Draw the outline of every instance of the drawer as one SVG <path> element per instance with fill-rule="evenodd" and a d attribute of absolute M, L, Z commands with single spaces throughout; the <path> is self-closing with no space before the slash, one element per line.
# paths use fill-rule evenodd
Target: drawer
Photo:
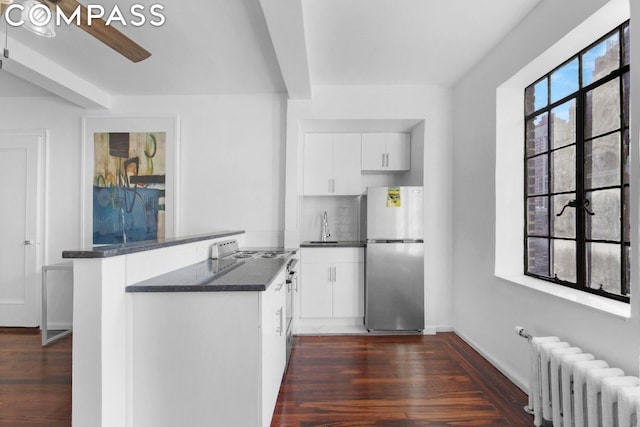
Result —
<path fill-rule="evenodd" d="M 364 263 L 364 248 L 301 248 L 301 263 Z"/>

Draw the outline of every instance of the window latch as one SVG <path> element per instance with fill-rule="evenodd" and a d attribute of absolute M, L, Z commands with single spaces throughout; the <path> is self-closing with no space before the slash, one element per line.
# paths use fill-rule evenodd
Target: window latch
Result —
<path fill-rule="evenodd" d="M 564 212 L 567 207 L 571 207 L 575 208 L 578 207 L 578 203 L 576 199 L 571 199 L 568 203 L 564 205 L 562 209 L 556 216 L 561 216 Z M 595 213 L 591 211 L 589 207 L 591 202 L 587 199 L 583 199 L 583 204 L 582 206 L 584 210 L 587 214 L 591 216 L 595 215 Z"/>
<path fill-rule="evenodd" d="M 574 208 L 578 206 L 577 204 L 577 200 L 573 199 L 570 199 L 568 203 L 564 205 L 561 211 L 557 214 L 555 215 L 558 217 L 562 215 L 567 207 L 572 207 Z"/>

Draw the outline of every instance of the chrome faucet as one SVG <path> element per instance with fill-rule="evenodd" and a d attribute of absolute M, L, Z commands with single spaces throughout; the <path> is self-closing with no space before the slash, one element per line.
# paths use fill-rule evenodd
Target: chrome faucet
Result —
<path fill-rule="evenodd" d="M 327 240 L 331 235 L 329 229 L 327 213 L 328 212 L 324 211 L 322 222 L 322 224 L 321 241 L 326 242 Z"/>

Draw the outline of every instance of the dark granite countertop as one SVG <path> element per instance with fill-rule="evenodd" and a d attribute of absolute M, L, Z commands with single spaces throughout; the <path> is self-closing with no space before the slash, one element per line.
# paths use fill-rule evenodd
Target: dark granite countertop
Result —
<path fill-rule="evenodd" d="M 245 232 L 244 230 L 227 230 L 204 234 L 145 241 L 100 246 L 96 246 L 87 249 L 73 250 L 65 250 L 62 254 L 62 258 L 104 258 L 129 254 L 195 242 L 241 234 Z"/>
<path fill-rule="evenodd" d="M 361 241 L 337 241 L 334 243 L 323 243 L 316 241 L 305 241 L 300 244 L 300 247 L 315 248 L 335 248 L 358 247 L 366 247 L 366 243 Z"/>
<path fill-rule="evenodd" d="M 127 286 L 126 292 L 207 292 L 240 291 L 265 291 L 278 273 L 286 266 L 289 257 L 285 258 L 265 259 L 238 259 L 232 258 L 208 259 L 192 265 Z"/>

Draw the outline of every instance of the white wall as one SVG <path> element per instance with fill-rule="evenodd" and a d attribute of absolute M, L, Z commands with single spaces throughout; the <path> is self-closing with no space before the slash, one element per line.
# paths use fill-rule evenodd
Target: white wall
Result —
<path fill-rule="evenodd" d="M 287 140 L 285 232 L 285 246 L 296 246 L 300 242 L 303 230 L 299 222 L 299 209 L 302 202 L 302 173 L 301 169 L 302 141 L 304 131 L 319 122 L 323 124 L 323 131 L 331 131 L 330 125 L 333 120 L 337 131 L 350 122 L 362 127 L 374 125 L 392 127 L 407 123 L 419 124 L 424 121 L 424 126 L 414 131 L 412 137 L 421 136 L 424 140 L 412 161 L 412 165 L 419 164 L 417 170 L 424 174 L 425 196 L 425 323 L 427 332 L 450 328 L 452 324 L 451 314 L 452 310 L 452 200 L 452 132 L 451 125 L 452 93 L 449 89 L 433 86 L 314 86 L 314 100 L 289 100 L 287 111 Z"/>
<path fill-rule="evenodd" d="M 129 97 L 117 99 L 114 108 L 108 112 L 83 110 L 53 96 L 38 97 L 2 98 L 0 105 L 0 129 L 45 129 L 49 130 L 47 210 L 45 264 L 60 262 L 62 250 L 80 248 L 80 208 L 81 118 L 85 115 L 109 114 L 114 115 L 179 115 L 181 124 L 181 145 L 179 227 L 181 235 L 187 235 L 225 229 L 242 229 L 247 231 L 244 242 L 248 246 L 275 246 L 283 244 L 284 217 L 284 142 L 285 94 L 253 94 L 249 95 L 224 95 L 157 97 Z M 54 297 L 51 302 L 50 319 L 54 324 L 68 323 L 70 319 L 70 304 Z"/>
<path fill-rule="evenodd" d="M 637 268 L 634 274 L 631 319 L 625 319 L 501 279 L 494 277 L 495 227 L 496 89 L 606 3 L 606 0 L 569 0 L 561 2 L 545 0 L 457 85 L 454 91 L 454 188 L 454 304 L 454 322 L 456 330 L 521 386 L 528 384 L 528 357 L 526 341 L 516 336 L 512 327 L 522 325 L 536 335 L 557 335 L 623 369 L 630 374 L 638 375 L 639 328 L 637 318 L 640 306 Z M 632 4 L 631 21 L 640 20 L 640 10 Z M 632 133 L 637 136 L 638 114 L 635 108 Z M 638 82 L 639 68 L 632 68 L 633 82 Z M 636 157 L 638 144 L 636 136 L 632 141 Z M 638 45 L 632 43 L 633 57 Z M 520 139 L 513 144 L 524 144 Z"/>

